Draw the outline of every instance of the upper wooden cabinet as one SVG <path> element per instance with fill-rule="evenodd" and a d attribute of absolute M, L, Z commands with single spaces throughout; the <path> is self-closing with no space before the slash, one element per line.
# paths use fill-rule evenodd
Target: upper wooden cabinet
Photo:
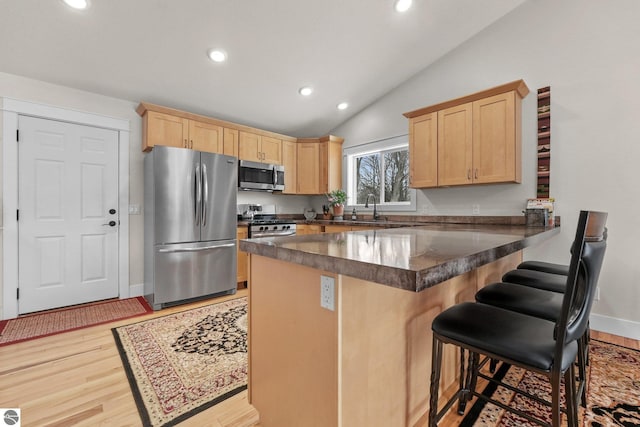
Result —
<path fill-rule="evenodd" d="M 418 188 L 436 187 L 438 183 L 438 124 L 437 113 L 434 112 L 410 119 L 409 126 L 409 153 L 410 157 L 409 161 L 410 171 L 409 181 L 411 187 Z"/>
<path fill-rule="evenodd" d="M 409 118 L 410 184 L 414 188 L 492 183 L 521 182 L 521 100 L 530 92 L 523 80 L 510 83 L 460 98 L 403 114 Z"/>
<path fill-rule="evenodd" d="M 189 122 L 187 119 L 153 111 L 148 111 L 143 118 L 143 151 L 150 151 L 154 145 L 160 145 L 187 148 L 188 135 L 189 129 Z"/>
<path fill-rule="evenodd" d="M 238 157 L 239 153 L 239 131 L 235 129 L 224 128 L 223 137 L 223 154 L 231 156 Z"/>
<path fill-rule="evenodd" d="M 195 150 L 223 154 L 223 128 L 212 124 L 189 120 L 188 148 Z"/>
<path fill-rule="evenodd" d="M 297 144 L 297 169 L 298 173 L 297 180 L 297 194 L 320 194 L 320 142 L 302 142 Z M 287 173 L 285 169 L 285 178 Z"/>
<path fill-rule="evenodd" d="M 297 154 L 297 190 L 298 194 L 307 194 L 312 195 L 325 194 L 331 191 L 342 187 L 342 147 L 343 139 L 332 135 L 329 135 L 324 137 L 316 139 L 302 139 L 298 140 Z"/>
<path fill-rule="evenodd" d="M 191 149 L 218 153 L 222 153 L 222 134 L 223 128 L 219 126 L 153 111 L 148 111 L 143 118 L 143 151 L 150 151 L 154 145 L 160 145 Z"/>
<path fill-rule="evenodd" d="M 289 141 L 282 141 L 282 164 L 285 169 L 285 187 L 282 194 L 297 194 L 297 143 Z"/>
<path fill-rule="evenodd" d="M 264 136 L 249 132 L 240 131 L 239 150 L 239 158 L 243 160 L 248 160 L 258 162 L 277 164 L 282 164 L 282 140 L 272 137 Z"/>
<path fill-rule="evenodd" d="M 231 155 L 242 159 L 268 163 L 282 164 L 282 141 L 296 142 L 296 138 L 217 119 L 147 103 L 140 103 L 136 110 L 143 117 L 143 134 L 142 147 L 143 151 L 149 151 L 156 145 L 171 146 Z"/>

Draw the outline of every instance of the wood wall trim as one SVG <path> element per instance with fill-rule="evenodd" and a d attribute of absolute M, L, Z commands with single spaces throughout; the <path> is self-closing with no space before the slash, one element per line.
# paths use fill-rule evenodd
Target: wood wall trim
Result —
<path fill-rule="evenodd" d="M 524 81 L 521 79 L 498 86 L 458 98 L 447 101 L 418 109 L 410 112 L 403 113 L 404 116 L 408 118 L 412 118 L 424 115 L 432 112 L 441 110 L 485 98 L 511 91 L 515 91 L 522 100 L 529 92 L 529 89 Z"/>
<path fill-rule="evenodd" d="M 148 111 L 153 111 L 197 121 L 239 130 L 264 136 L 273 137 L 278 139 L 296 142 L 297 138 L 286 135 L 247 126 L 210 117 L 196 114 L 158 105 L 142 101 L 136 109 L 136 111 L 141 117 Z"/>

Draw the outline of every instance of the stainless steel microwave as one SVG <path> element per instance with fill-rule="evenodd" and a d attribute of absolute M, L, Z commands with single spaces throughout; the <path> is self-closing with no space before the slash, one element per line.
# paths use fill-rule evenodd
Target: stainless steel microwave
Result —
<path fill-rule="evenodd" d="M 284 166 L 241 160 L 240 159 L 238 167 L 238 185 L 240 189 L 245 190 L 270 191 L 280 191 L 284 190 Z"/>

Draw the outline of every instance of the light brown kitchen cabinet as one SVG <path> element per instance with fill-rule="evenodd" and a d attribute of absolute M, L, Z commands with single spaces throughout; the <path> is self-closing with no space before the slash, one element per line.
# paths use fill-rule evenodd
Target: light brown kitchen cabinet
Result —
<path fill-rule="evenodd" d="M 322 195 L 327 193 L 336 189 L 342 188 L 342 147 L 343 139 L 332 135 L 330 135 L 316 139 L 302 139 L 298 140 L 297 154 L 298 156 L 297 164 L 298 184 L 297 186 L 298 194 L 317 194 Z"/>
<path fill-rule="evenodd" d="M 512 91 L 507 93 L 497 95 L 473 102 L 473 183 L 521 182 L 521 153 L 520 128 L 521 106 L 520 102 L 516 102 L 517 94 Z"/>
<path fill-rule="evenodd" d="M 154 145 L 159 145 L 185 148 L 216 153 L 222 153 L 222 127 L 207 123 L 197 121 L 159 112 L 149 111 L 143 116 L 143 151 L 150 151 Z"/>
<path fill-rule="evenodd" d="M 476 184 L 521 182 L 521 100 L 530 92 L 523 80 L 513 82 L 470 95 L 403 114 L 409 119 L 409 146 L 411 187 L 419 188 Z M 437 135 L 437 144 L 434 144 L 434 135 Z M 438 162 L 434 165 L 434 153 Z"/>
<path fill-rule="evenodd" d="M 414 188 L 423 188 L 436 187 L 438 183 L 438 117 L 437 112 L 434 112 L 410 119 L 409 128 L 409 153 L 410 157 L 409 162 L 410 167 L 409 174 L 409 178 L 410 186 Z"/>
<path fill-rule="evenodd" d="M 297 149 L 297 194 L 320 194 L 320 142 L 303 142 L 298 144 Z M 287 173 L 285 169 L 285 178 Z"/>
<path fill-rule="evenodd" d="M 143 118 L 143 151 L 150 151 L 156 145 L 160 145 L 184 148 L 187 146 L 189 120 L 168 114 L 152 111 L 148 111 Z"/>
<path fill-rule="evenodd" d="M 296 229 L 296 235 L 300 235 L 319 234 L 323 232 L 323 226 L 322 226 L 318 224 L 297 224 Z"/>
<path fill-rule="evenodd" d="M 282 140 L 272 137 L 255 134 L 250 132 L 240 131 L 239 142 L 239 158 L 244 160 L 282 165 Z"/>
<path fill-rule="evenodd" d="M 239 240 L 248 238 L 248 228 L 245 226 L 241 227 L 237 227 L 237 283 L 241 283 L 248 280 L 248 254 L 240 250 L 239 245 Z"/>
<path fill-rule="evenodd" d="M 189 120 L 188 148 L 195 150 L 223 154 L 223 127 L 207 123 Z"/>
<path fill-rule="evenodd" d="M 438 179 L 438 185 L 443 186 L 468 184 L 472 182 L 472 170 L 473 166 L 472 151 L 472 103 L 466 103 L 437 112 L 438 124 L 438 137 L 437 141 L 438 157 L 437 175 Z"/>
<path fill-rule="evenodd" d="M 239 153 L 239 131 L 235 129 L 224 128 L 223 135 L 223 149 L 222 153 L 231 156 L 238 157 Z"/>
<path fill-rule="evenodd" d="M 282 164 L 285 170 L 285 177 L 283 194 L 297 194 L 297 142 L 289 141 L 284 140 L 282 143 Z"/>

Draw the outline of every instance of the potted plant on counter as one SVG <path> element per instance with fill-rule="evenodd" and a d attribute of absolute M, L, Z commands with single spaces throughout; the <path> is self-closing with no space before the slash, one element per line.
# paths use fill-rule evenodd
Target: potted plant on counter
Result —
<path fill-rule="evenodd" d="M 341 189 L 337 189 L 332 191 L 326 195 L 329 203 L 333 210 L 334 220 L 343 220 L 344 205 L 346 204 L 347 196 L 346 192 Z"/>

